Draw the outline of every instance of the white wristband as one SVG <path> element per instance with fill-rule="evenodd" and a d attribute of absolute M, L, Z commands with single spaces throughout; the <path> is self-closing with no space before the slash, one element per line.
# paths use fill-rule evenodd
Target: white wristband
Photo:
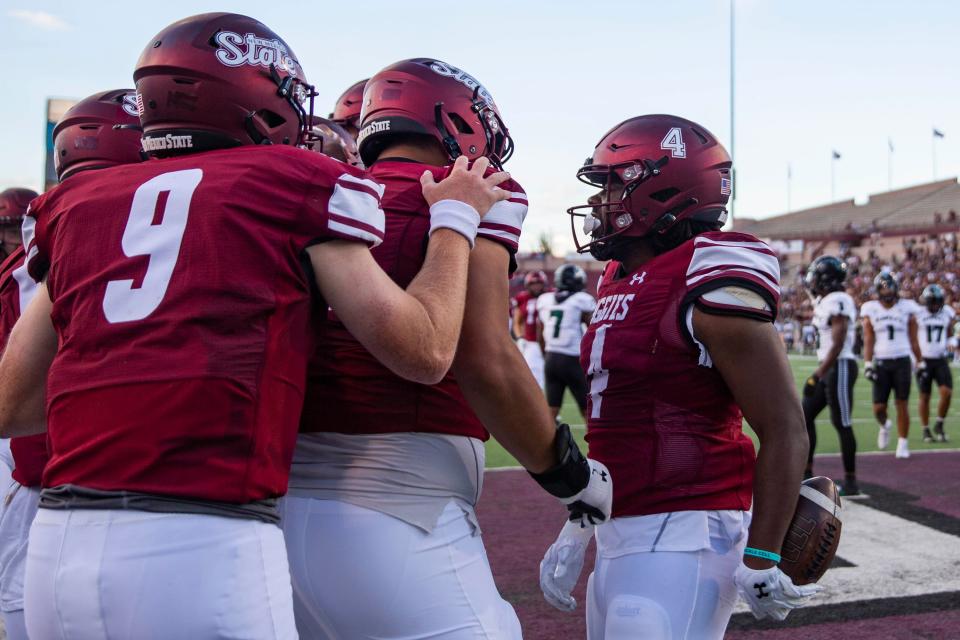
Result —
<path fill-rule="evenodd" d="M 470 205 L 457 200 L 447 199 L 434 203 L 430 208 L 431 223 L 430 234 L 440 228 L 447 228 L 462 234 L 469 242 L 472 249 L 474 244 L 481 218 L 480 214 Z"/>

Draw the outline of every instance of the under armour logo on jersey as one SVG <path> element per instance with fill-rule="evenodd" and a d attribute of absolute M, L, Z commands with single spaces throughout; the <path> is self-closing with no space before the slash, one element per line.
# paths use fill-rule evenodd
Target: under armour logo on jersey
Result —
<path fill-rule="evenodd" d="M 608 480 L 608 474 L 607 472 L 603 470 L 594 469 L 593 468 L 592 473 L 597 474 L 599 474 L 600 477 L 602 482 L 607 482 Z"/>
<path fill-rule="evenodd" d="M 630 285 L 638 285 L 643 283 L 647 272 L 645 272 L 638 274 L 634 274 L 631 278 Z"/>
<path fill-rule="evenodd" d="M 752 586 L 757 589 L 757 598 L 769 597 L 770 593 L 763 590 L 766 585 L 765 581 L 761 583 L 756 583 Z"/>

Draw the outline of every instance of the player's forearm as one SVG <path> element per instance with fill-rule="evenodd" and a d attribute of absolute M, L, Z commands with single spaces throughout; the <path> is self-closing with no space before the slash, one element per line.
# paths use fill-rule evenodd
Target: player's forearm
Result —
<path fill-rule="evenodd" d="M 795 410 L 788 412 L 783 424 L 762 426 L 756 431 L 776 435 L 776 437 L 761 439 L 756 463 L 753 490 L 754 494 L 753 515 L 747 546 L 780 553 L 782 543 L 795 510 L 809 443 L 806 434 L 802 412 Z M 747 558 L 746 563 L 753 568 L 766 568 L 772 564 L 757 558 Z"/>
<path fill-rule="evenodd" d="M 505 336 L 495 344 L 489 341 L 485 344 L 474 339 L 469 347 L 462 342 L 453 369 L 461 390 L 480 420 L 495 439 L 529 471 L 540 473 L 556 464 L 553 446 L 556 430 L 542 393 L 519 351 Z"/>
<path fill-rule="evenodd" d="M 449 369 L 455 354 L 462 324 L 467 283 L 467 269 L 470 245 L 462 235 L 447 229 L 440 229 L 432 233 L 423 267 L 405 291 L 419 304 L 410 306 L 404 324 L 410 337 L 410 356 L 418 360 L 428 374 L 429 383 L 438 382 Z"/>
<path fill-rule="evenodd" d="M 874 344 L 874 336 L 866 331 L 865 330 L 864 334 L 863 357 L 865 362 L 871 362 L 873 358 Z"/>

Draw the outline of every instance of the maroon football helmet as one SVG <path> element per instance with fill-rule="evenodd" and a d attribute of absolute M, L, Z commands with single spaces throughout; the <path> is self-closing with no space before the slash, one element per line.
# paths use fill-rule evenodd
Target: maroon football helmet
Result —
<path fill-rule="evenodd" d="M 258 21 L 242 15 L 227 13 L 209 13 L 183 19 L 167 27 L 151 40 L 139 58 L 134 74 L 145 152 L 157 157 L 251 144 L 304 144 L 312 118 L 314 87 L 306 82 L 303 71 L 292 50 L 278 35 Z"/>
<path fill-rule="evenodd" d="M 338 122 L 316 116 L 312 116 L 313 124 L 309 132 L 309 141 L 307 145 L 310 149 L 354 166 L 362 166 L 354 136 L 343 126 Z"/>
<path fill-rule="evenodd" d="M 35 191 L 25 188 L 8 188 L 0 193 L 0 259 L 4 259 L 21 244 L 20 226 L 29 204 L 38 195 Z"/>
<path fill-rule="evenodd" d="M 544 271 L 540 270 L 536 270 L 527 273 L 524 277 L 523 284 L 525 288 L 528 288 L 535 284 L 546 285 L 547 277 Z"/>
<path fill-rule="evenodd" d="M 353 84 L 337 99 L 333 112 L 329 115 L 329 119 L 350 131 L 356 138 L 356 133 L 359 129 L 363 100 L 363 95 L 368 79 L 364 79 Z"/>
<path fill-rule="evenodd" d="M 590 252 L 601 259 L 609 259 L 610 244 L 617 238 L 646 236 L 665 233 L 681 219 L 697 220 L 720 227 L 727 219 L 726 205 L 732 192 L 731 158 L 713 134 L 696 123 L 672 115 L 645 115 L 626 120 L 609 131 L 595 147 L 594 154 L 577 173 L 578 180 L 604 189 L 602 195 L 590 199 L 592 203 L 568 208 L 575 242 L 579 253 Z M 576 230 L 575 218 L 583 218 L 583 233 L 590 236 L 582 240 Z"/>
<path fill-rule="evenodd" d="M 79 171 L 137 162 L 143 159 L 140 137 L 141 133 L 136 104 L 136 93 L 131 89 L 120 89 L 95 94 L 79 102 L 68 110 L 53 129 L 54 154 L 54 165 L 59 179 L 63 180 Z"/>
<path fill-rule="evenodd" d="M 27 188 L 8 188 L 0 193 L 0 225 L 19 225 L 21 222 L 31 201 L 38 196 L 37 192 Z"/>
<path fill-rule="evenodd" d="M 387 67 L 368 80 L 364 92 L 358 147 L 362 159 L 369 167 L 393 135 L 412 134 L 428 136 L 437 140 L 451 161 L 462 155 L 474 160 L 485 156 L 499 169 L 513 153 L 513 142 L 490 93 L 474 78 L 458 68 L 438 60 L 427 58 L 403 60 Z"/>

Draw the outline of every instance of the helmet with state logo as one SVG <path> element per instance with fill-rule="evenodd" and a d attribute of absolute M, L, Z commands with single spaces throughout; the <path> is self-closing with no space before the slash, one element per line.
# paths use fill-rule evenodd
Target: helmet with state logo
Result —
<path fill-rule="evenodd" d="M 370 166 L 386 146 L 398 135 L 418 135 L 436 140 L 451 162 L 464 154 L 471 160 L 486 156 L 494 167 L 500 168 L 513 154 L 513 142 L 490 93 L 473 77 L 457 67 L 432 58 L 416 58 L 398 62 L 385 68 L 368 80 L 364 92 L 358 146 L 363 163 Z"/>
<path fill-rule="evenodd" d="M 590 252 L 600 259 L 609 259 L 610 247 L 617 239 L 664 234 L 681 220 L 695 220 L 719 230 L 727 218 L 726 206 L 732 192 L 731 157 L 713 134 L 697 123 L 673 115 L 643 115 L 620 123 L 604 135 L 577 175 L 580 181 L 604 189 L 586 204 L 568 208 L 575 242 L 579 253 Z M 582 218 L 583 239 L 578 232 L 575 221 Z"/>
<path fill-rule="evenodd" d="M 111 167 L 116 165 L 139 162 L 144 159 L 141 144 L 141 130 L 137 112 L 135 91 L 131 89 L 119 89 L 97 93 L 82 100 L 66 111 L 53 129 L 54 165 L 59 180 L 63 180 L 79 171 Z"/>
<path fill-rule="evenodd" d="M 291 48 L 272 30 L 253 18 L 233 13 L 208 13 L 190 17 L 174 23 L 152 38 L 138 60 L 134 74 L 139 114 L 143 129 L 143 148 L 149 154 L 158 157 L 245 145 L 264 144 L 303 145 L 312 124 L 314 87 L 307 82 L 302 68 Z"/>

